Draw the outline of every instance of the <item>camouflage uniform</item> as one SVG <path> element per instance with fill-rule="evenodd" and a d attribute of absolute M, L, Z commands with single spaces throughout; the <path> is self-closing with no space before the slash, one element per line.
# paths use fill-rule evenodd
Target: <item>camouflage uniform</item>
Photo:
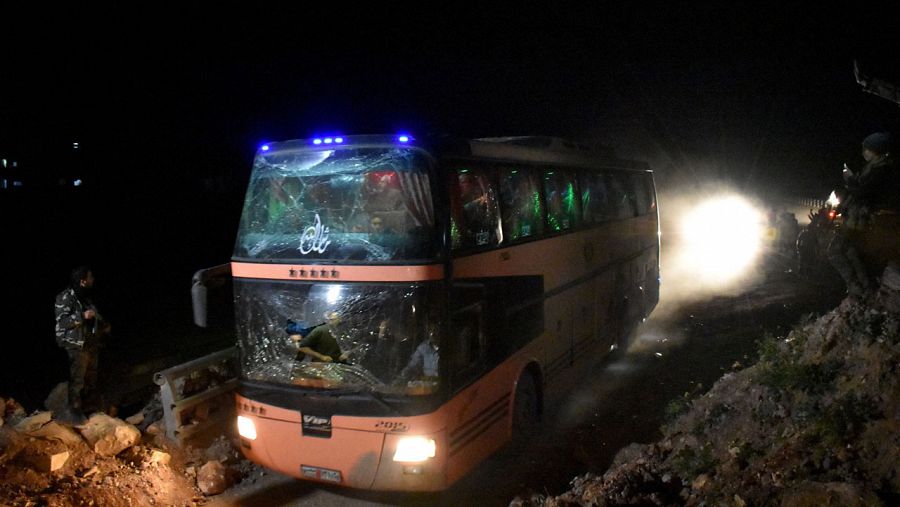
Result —
<path fill-rule="evenodd" d="M 70 366 L 70 379 L 68 389 L 69 403 L 72 408 L 81 409 L 83 397 L 92 400 L 96 393 L 98 359 L 99 353 L 99 330 L 104 325 L 103 320 L 90 300 L 79 298 L 74 289 L 70 287 L 58 294 L 55 301 L 55 330 L 57 343 L 68 353 Z M 90 309 L 95 311 L 95 319 L 85 320 L 83 316 L 85 311 Z"/>

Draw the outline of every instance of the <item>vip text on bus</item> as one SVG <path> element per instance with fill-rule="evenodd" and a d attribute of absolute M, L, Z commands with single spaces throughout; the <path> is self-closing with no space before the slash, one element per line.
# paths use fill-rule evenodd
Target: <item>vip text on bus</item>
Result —
<path fill-rule="evenodd" d="M 262 146 L 256 154 L 231 263 L 241 375 L 236 397 L 241 450 L 250 460 L 289 476 L 355 488 L 404 491 L 435 491 L 447 488 L 516 435 L 535 428 L 548 401 L 561 395 L 562 380 L 624 345 L 631 331 L 657 304 L 659 292 L 659 224 L 654 181 L 647 165 L 551 138 L 515 137 L 431 142 L 404 136 L 350 136 L 288 141 Z"/>

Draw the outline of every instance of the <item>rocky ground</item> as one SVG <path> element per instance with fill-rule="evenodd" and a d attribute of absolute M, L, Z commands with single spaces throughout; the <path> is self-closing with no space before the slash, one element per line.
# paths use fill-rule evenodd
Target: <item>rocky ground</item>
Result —
<path fill-rule="evenodd" d="M 125 421 L 102 413 L 93 414 L 85 424 L 74 426 L 54 419 L 51 412 L 36 412 L 28 417 L 23 407 L 13 400 L 0 398 L 0 504 L 14 506 L 77 506 L 86 505 L 109 506 L 184 506 L 205 504 L 209 497 L 220 493 L 232 485 L 260 471 L 241 457 L 229 435 L 208 436 L 179 447 L 167 439 L 160 421 L 151 422 L 144 418 L 144 413 L 160 413 L 155 408 L 148 408 Z"/>
<path fill-rule="evenodd" d="M 704 505 L 871 506 L 900 504 L 900 313 L 900 270 L 890 268 L 885 274 L 880 288 L 861 299 L 849 298 L 823 317 L 799 324 L 785 337 L 767 337 L 760 342 L 758 362 L 724 376 L 706 393 L 696 398 L 689 394 L 669 404 L 670 421 L 663 429 L 663 438 L 649 445 L 634 444 L 620 451 L 611 467 L 602 476 L 590 474 L 573 479 L 570 490 L 558 496 L 519 497 L 511 504 L 553 506 L 576 505 L 616 506 L 620 505 L 699 506 Z"/>

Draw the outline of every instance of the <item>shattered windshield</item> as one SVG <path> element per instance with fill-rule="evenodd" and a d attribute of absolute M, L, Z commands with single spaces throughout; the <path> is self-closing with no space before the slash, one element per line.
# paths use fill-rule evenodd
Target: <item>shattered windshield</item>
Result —
<path fill-rule="evenodd" d="M 434 217 L 426 157 L 414 148 L 383 148 L 295 149 L 262 154 L 256 158 L 245 201 L 235 249 L 235 258 L 256 259 L 391 261 L 434 258 L 436 250 Z"/>
<path fill-rule="evenodd" d="M 236 315 L 243 377 L 252 380 L 326 389 L 347 389 L 392 394 L 431 394 L 439 387 L 439 318 L 434 310 L 441 307 L 436 290 L 430 286 L 318 283 L 235 280 Z"/>

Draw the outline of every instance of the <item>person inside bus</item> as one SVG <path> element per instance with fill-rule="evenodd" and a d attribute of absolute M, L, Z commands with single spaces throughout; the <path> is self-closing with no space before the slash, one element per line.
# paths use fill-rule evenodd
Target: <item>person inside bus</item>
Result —
<path fill-rule="evenodd" d="M 492 197 L 489 190 L 482 186 L 484 182 L 474 175 L 469 173 L 461 172 L 458 177 L 459 187 L 459 204 L 462 209 L 462 221 L 459 225 L 463 243 L 478 246 L 489 244 L 492 240 L 492 231 L 496 224 L 492 224 Z"/>
<path fill-rule="evenodd" d="M 398 234 L 395 230 L 386 225 L 385 218 L 379 214 L 375 214 L 370 217 L 368 239 L 370 243 L 380 246 L 392 254 L 402 246 L 403 239 L 402 235 Z"/>
<path fill-rule="evenodd" d="M 397 188 L 397 176 L 395 172 L 391 171 L 379 171 L 368 174 L 363 191 L 365 201 L 364 208 L 367 212 L 371 213 L 402 210 L 405 208 L 404 203 L 404 197 L 402 191 Z"/>
<path fill-rule="evenodd" d="M 309 357 L 312 361 L 323 362 L 345 362 L 346 356 L 342 352 L 333 334 L 341 321 L 339 313 L 332 311 L 325 314 L 326 322 L 308 330 L 306 336 L 300 331 L 290 334 L 290 339 L 295 343 L 298 353 L 298 358 Z M 289 332 L 294 330 L 289 328 Z"/>
<path fill-rule="evenodd" d="M 401 372 L 398 378 L 401 381 L 406 381 L 418 378 L 434 378 L 438 376 L 439 358 L 439 331 L 436 324 L 430 323 L 427 328 L 427 336 L 414 351 L 406 366 Z"/>
<path fill-rule="evenodd" d="M 370 220 L 369 237 L 370 241 L 374 243 L 383 245 L 392 237 L 396 235 L 395 231 L 393 229 L 386 227 L 383 216 L 378 215 L 373 215 Z"/>
<path fill-rule="evenodd" d="M 540 216 L 540 204 L 530 178 L 526 173 L 514 172 L 502 180 L 501 189 L 501 197 L 503 204 L 503 219 L 505 235 L 514 240 L 540 233 L 540 222 L 534 219 Z"/>
<path fill-rule="evenodd" d="M 483 222 L 488 213 L 488 195 L 481 187 L 477 178 L 473 174 L 464 173 L 459 176 L 460 194 L 462 198 L 462 203 L 468 223 L 477 224 Z"/>

